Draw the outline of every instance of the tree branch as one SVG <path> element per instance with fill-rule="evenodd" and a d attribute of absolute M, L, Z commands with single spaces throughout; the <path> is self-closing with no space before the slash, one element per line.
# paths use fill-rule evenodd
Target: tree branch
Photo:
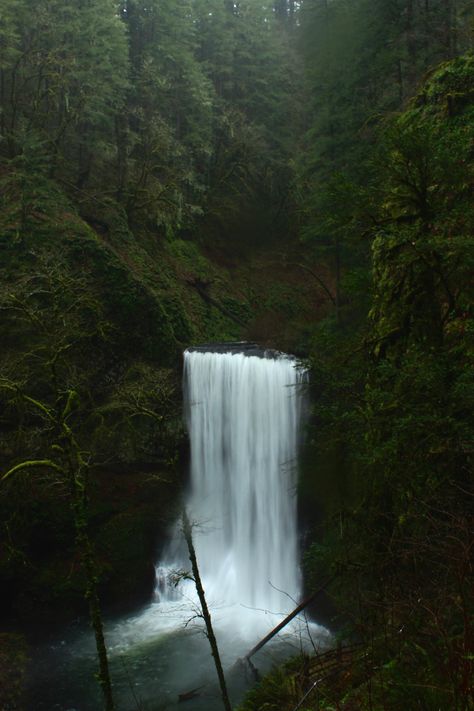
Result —
<path fill-rule="evenodd" d="M 61 467 L 51 460 L 28 460 L 17 465 L 4 474 L 1 478 L 1 481 L 4 481 L 12 475 L 22 470 L 27 469 L 40 467 L 53 469 L 63 474 L 64 473 Z"/>

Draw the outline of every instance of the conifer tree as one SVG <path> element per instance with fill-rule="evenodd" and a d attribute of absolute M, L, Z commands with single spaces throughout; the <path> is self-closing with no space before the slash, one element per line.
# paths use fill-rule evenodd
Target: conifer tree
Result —
<path fill-rule="evenodd" d="M 82 187 L 89 180 L 92 171 L 101 172 L 113 144 L 114 115 L 121 110 L 127 78 L 127 51 L 125 34 L 113 1 L 88 0 L 78 4 L 69 0 L 65 2 L 32 2 L 28 0 L 17 0 L 15 9 L 5 0 L 1 0 L 0 13 L 6 20 L 1 43 L 2 145 L 0 149 L 11 158 L 22 151 L 23 142 L 33 136 L 46 147 L 51 164 L 51 172 Z"/>

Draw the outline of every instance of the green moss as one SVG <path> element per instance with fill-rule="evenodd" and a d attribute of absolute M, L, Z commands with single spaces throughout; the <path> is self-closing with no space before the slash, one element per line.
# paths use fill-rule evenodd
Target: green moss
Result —
<path fill-rule="evenodd" d="M 472 52 L 445 63 L 435 70 L 420 92 L 411 102 L 411 110 L 405 114 L 409 117 L 413 113 L 421 113 L 425 115 L 436 115 L 447 116 L 451 118 L 472 116 L 474 95 L 474 56 Z"/>
<path fill-rule="evenodd" d="M 230 296 L 224 296 L 221 301 L 222 305 L 226 312 L 238 322 L 245 324 L 249 321 L 252 315 L 252 310 L 248 302 L 234 298 Z"/>
<path fill-rule="evenodd" d="M 204 280 L 213 276 L 213 269 L 210 263 L 200 252 L 198 247 L 194 242 L 181 240 L 174 240 L 167 243 L 167 250 L 182 266 L 195 276 Z"/>
<path fill-rule="evenodd" d="M 175 339 L 180 345 L 185 347 L 194 340 L 195 330 L 183 306 L 183 303 L 176 289 L 175 293 L 171 292 L 161 295 L 161 304 L 169 322 Z"/>

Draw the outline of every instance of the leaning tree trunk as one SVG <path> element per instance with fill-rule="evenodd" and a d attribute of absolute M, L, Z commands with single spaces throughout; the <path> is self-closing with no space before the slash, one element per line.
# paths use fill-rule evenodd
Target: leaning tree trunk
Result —
<path fill-rule="evenodd" d="M 192 537 L 192 528 L 186 510 L 183 510 L 182 518 L 183 528 L 183 532 L 187 545 L 189 553 L 189 558 L 191 562 L 193 575 L 206 627 L 207 635 L 211 648 L 211 652 L 213 657 L 218 677 L 224 707 L 226 711 L 232 711 L 225 680 L 224 674 L 217 643 L 212 626 L 211 617 L 207 604 L 197 562 L 197 559 Z"/>

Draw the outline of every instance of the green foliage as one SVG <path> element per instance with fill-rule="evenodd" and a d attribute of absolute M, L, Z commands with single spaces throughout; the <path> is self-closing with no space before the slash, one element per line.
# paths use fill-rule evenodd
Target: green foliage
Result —
<path fill-rule="evenodd" d="M 93 161 L 107 161 L 110 150 L 110 133 L 113 126 L 115 112 L 120 111 L 127 82 L 127 55 L 124 29 L 116 13 L 114 2 L 88 2 L 81 5 L 71 2 L 38 2 L 34 7 L 26 0 L 18 0 L 13 13 L 11 3 L 3 2 L 0 12 L 5 22 L 2 46 L 1 73 L 2 108 L 0 132 L 4 151 L 11 157 L 22 153 L 25 145 L 33 140 L 40 141 L 47 147 L 51 170 L 65 178 L 82 184 L 93 168 Z M 91 142 L 95 147 L 95 157 L 91 151 Z"/>
<path fill-rule="evenodd" d="M 374 673 L 344 698 L 358 708 L 443 708 L 468 709 L 472 703 L 470 622 L 473 611 L 468 591 L 473 582 L 468 553 L 472 545 L 472 408 L 472 269 L 474 254 L 472 196 L 472 57 L 467 55 L 436 71 L 404 113 L 385 124 L 379 135 L 379 157 L 372 163 L 375 178 L 372 199 L 376 217 L 372 245 L 372 301 L 366 322 L 350 331 L 322 323 L 315 337 L 313 361 L 316 405 L 312 449 L 317 478 L 303 483 L 307 490 L 313 484 L 325 508 L 317 542 L 309 550 L 306 563 L 317 580 L 330 569 L 339 575 L 331 590 L 353 631 L 383 666 L 383 672 Z M 459 88 L 455 112 L 450 107 L 452 86 Z"/>
<path fill-rule="evenodd" d="M 4 336 L 0 368 L 0 454 L 2 475 L 10 471 L 0 493 L 2 518 L 0 579 L 6 592 L 5 602 L 26 618 L 41 606 L 46 613 L 55 606 L 69 614 L 78 609 L 85 582 L 76 565 L 73 546 L 74 532 L 65 512 L 71 496 L 63 477 L 57 477 L 60 455 L 57 429 L 48 414 L 62 407 L 87 462 L 91 464 L 92 508 L 111 472 L 126 480 L 122 485 L 124 502 L 139 497 L 126 489 L 128 467 L 140 479 L 165 471 L 160 486 L 150 489 L 150 499 L 158 507 L 174 471 L 183 430 L 176 402 L 177 378 L 165 365 L 173 362 L 178 350 L 170 320 L 143 273 L 135 271 L 72 211 L 70 203 L 57 189 L 49 191 L 47 179 L 30 183 L 31 191 L 23 221 L 18 190 L 23 175 L 16 165 L 5 176 L 6 191 L 2 195 L 7 209 L 2 213 L 2 282 L 0 308 Z M 122 577 L 127 595 L 150 583 L 149 566 L 154 554 L 150 545 L 146 556 L 136 556 L 135 578 Z M 117 584 L 120 561 L 106 553 L 98 571 L 108 595 Z M 101 514 L 107 519 L 117 514 L 121 506 L 112 498 Z M 92 519 L 91 537 L 99 536 L 103 518 Z M 109 482 L 103 494 L 107 500 L 114 485 Z M 78 392 L 77 400 L 67 398 L 70 391 Z M 150 543 L 152 523 L 145 528 Z M 127 242 L 129 256 L 133 251 L 133 243 Z M 115 231 L 120 230 L 120 219 L 116 219 Z"/>
<path fill-rule="evenodd" d="M 10 159 L 30 153 L 33 143 L 41 147 L 48 176 L 66 185 L 75 201 L 117 198 L 126 209 L 130 224 L 164 233 L 191 228 L 206 214 L 224 216 L 229 204 L 234 217 L 241 213 L 253 190 L 264 194 L 267 209 L 275 215 L 289 183 L 289 154 L 295 142 L 294 127 L 299 115 L 298 102 L 286 100 L 294 95 L 297 81 L 296 60 L 285 31 L 274 20 L 272 9 L 252 2 L 242 3 L 231 10 L 221 1 L 152 2 L 145 6 L 132 0 L 120 2 L 89 0 L 83 3 L 14 1 L 1 3 L 0 68 L 0 155 Z M 239 197 L 239 190 L 247 184 L 247 194 Z"/>
<path fill-rule="evenodd" d="M 343 288 L 342 277 L 344 271 L 367 266 L 369 261 L 369 242 L 374 226 L 396 216 L 407 218 L 416 215 L 427 221 L 433 202 L 439 204 L 438 189 L 455 192 L 466 173 L 459 150 L 463 137 L 452 133 L 441 137 L 436 125 L 429 125 L 426 111 L 421 125 L 407 118 L 392 123 L 392 151 L 389 133 L 385 128 L 383 140 L 377 134 L 388 114 L 404 108 L 428 69 L 470 47 L 468 21 L 473 9 L 465 2 L 454 3 L 441 0 L 426 3 L 359 0 L 349 3 L 344 0 L 306 0 L 301 15 L 301 51 L 305 61 L 307 90 L 311 103 L 311 113 L 298 166 L 297 193 L 300 210 L 302 239 L 313 245 L 315 258 L 329 263 L 336 276 L 337 308 L 345 302 L 357 300 L 358 296 Z M 467 87 L 470 59 L 460 59 L 437 74 L 437 80 L 429 83 L 419 98 L 417 105 L 434 104 L 428 96 L 440 81 L 446 85 L 441 91 L 447 112 L 454 115 L 468 99 L 470 91 Z M 386 149 L 383 158 L 392 169 L 384 173 L 375 166 L 381 141 Z M 384 190 L 385 180 L 391 181 L 391 190 Z M 381 202 L 381 191 L 386 195 L 387 205 Z M 447 91 L 450 76 L 453 86 Z"/>
<path fill-rule="evenodd" d="M 238 711 L 253 711 L 257 709 L 264 711 L 293 711 L 303 696 L 304 681 L 298 678 L 297 672 L 304 666 L 304 660 L 296 658 L 285 665 L 275 669 L 263 678 L 261 682 L 248 693 L 243 704 L 238 707 Z M 307 711 L 308 706 L 304 706 L 302 711 Z"/>

